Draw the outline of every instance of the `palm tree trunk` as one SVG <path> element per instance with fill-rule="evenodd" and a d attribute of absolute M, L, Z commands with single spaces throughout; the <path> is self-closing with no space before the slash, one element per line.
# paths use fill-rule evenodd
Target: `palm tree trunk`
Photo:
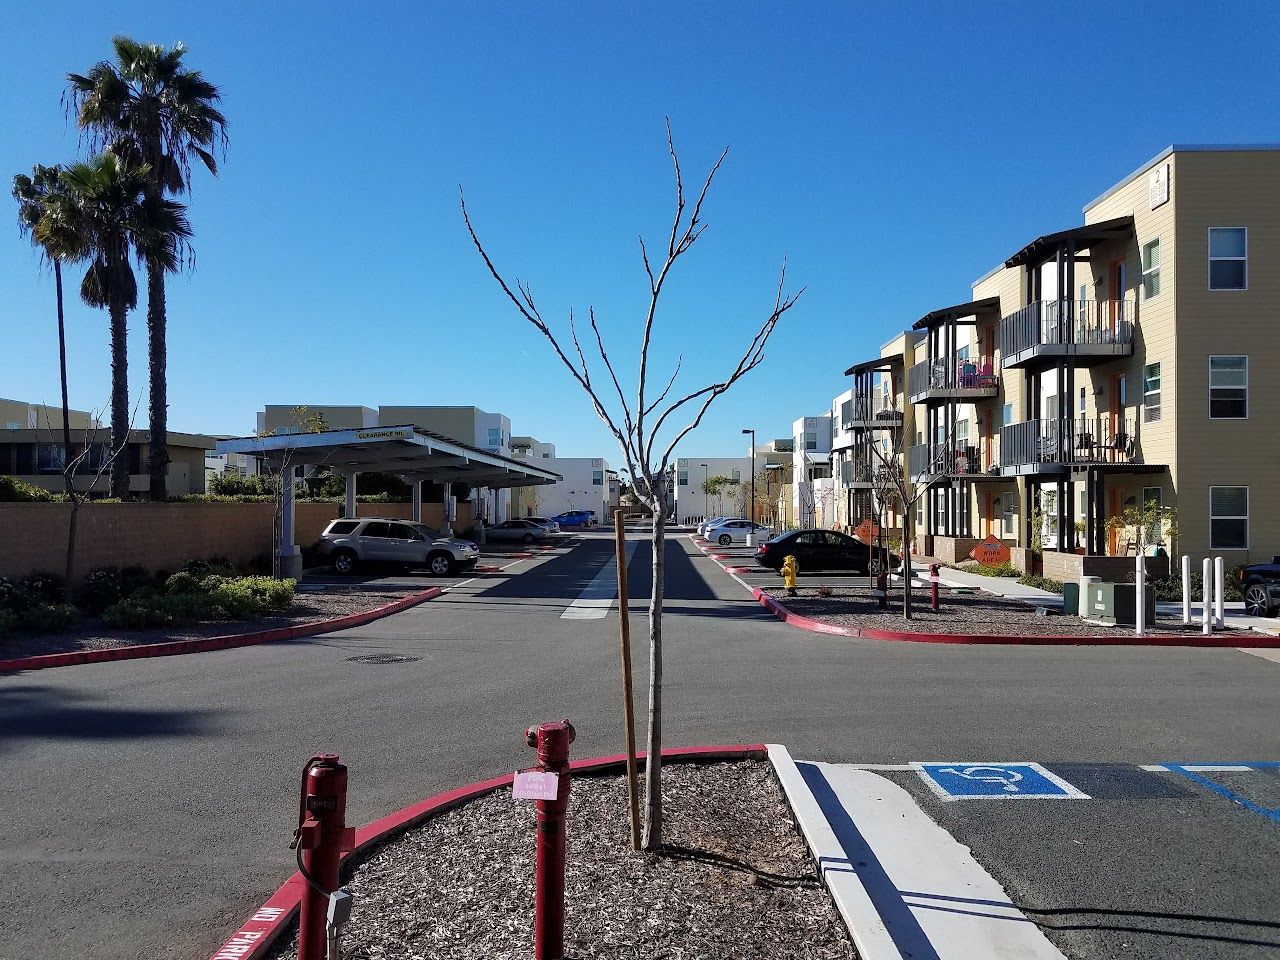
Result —
<path fill-rule="evenodd" d="M 112 498 L 127 499 L 129 494 L 129 467 L 128 442 L 129 422 L 127 358 L 127 309 L 122 290 L 123 285 L 120 279 L 120 265 L 124 255 L 118 252 L 109 264 L 110 280 L 109 302 L 112 382 L 111 389 L 111 469 L 110 490 Z"/>
<path fill-rule="evenodd" d="M 147 312 L 150 384 L 149 453 L 149 497 L 154 503 L 167 501 L 167 472 L 169 459 L 167 449 L 167 380 L 166 307 L 163 269 L 159 265 L 149 262 L 146 267 L 148 294 Z"/>
<path fill-rule="evenodd" d="M 646 749 L 645 804 L 642 847 L 647 851 L 658 850 L 662 844 L 661 770 L 662 734 L 661 730 L 662 658 L 662 613 L 664 593 L 666 504 L 666 481 L 664 476 L 655 485 L 653 524 L 651 541 L 652 561 L 652 585 L 649 609 L 650 663 L 649 706 Z"/>

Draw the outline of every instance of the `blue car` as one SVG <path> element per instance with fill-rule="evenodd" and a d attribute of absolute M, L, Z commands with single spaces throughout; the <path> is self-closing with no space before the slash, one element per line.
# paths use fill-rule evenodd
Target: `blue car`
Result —
<path fill-rule="evenodd" d="M 563 528 L 589 526 L 594 520 L 594 512 L 583 510 L 576 510 L 574 511 L 567 511 L 552 518 Z"/>

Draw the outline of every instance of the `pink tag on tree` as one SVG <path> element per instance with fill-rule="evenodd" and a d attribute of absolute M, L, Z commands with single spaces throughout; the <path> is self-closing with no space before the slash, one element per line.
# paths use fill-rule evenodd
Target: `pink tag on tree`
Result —
<path fill-rule="evenodd" d="M 558 793 L 558 774 L 550 771 L 530 770 L 515 773 L 513 787 L 513 799 L 534 800 L 556 800 Z"/>

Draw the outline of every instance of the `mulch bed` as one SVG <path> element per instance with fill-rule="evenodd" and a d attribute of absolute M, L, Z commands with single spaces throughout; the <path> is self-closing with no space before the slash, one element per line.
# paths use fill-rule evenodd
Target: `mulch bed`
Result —
<path fill-rule="evenodd" d="M 95 618 L 86 618 L 75 628 L 65 632 L 39 634 L 16 631 L 0 638 L 0 660 L 39 655 L 230 635 L 311 623 L 369 610 L 393 602 L 416 591 L 383 591 L 375 592 L 299 593 L 290 609 L 249 621 L 219 621 L 175 628 L 159 628 L 143 630 L 113 630 Z"/>
<path fill-rule="evenodd" d="M 929 587 L 916 587 L 912 592 L 912 621 L 903 619 L 901 588 L 890 589 L 889 608 L 882 611 L 867 587 L 833 587 L 831 597 L 820 597 L 815 588 L 799 587 L 797 597 L 789 597 L 784 588 L 769 588 L 765 591 L 797 615 L 835 625 L 869 629 L 979 635 L 1052 635 L 1096 637 L 1134 636 L 1133 626 L 1112 628 L 1088 623 L 1055 609 L 1047 616 L 1037 615 L 1035 605 L 982 592 L 971 594 L 952 594 L 945 588 L 941 591 L 939 612 L 931 611 Z M 1179 616 L 1162 618 L 1157 614 L 1156 622 L 1145 627 L 1148 633 L 1166 635 L 1201 632 L 1198 623 L 1184 628 Z"/>
<path fill-rule="evenodd" d="M 567 841 L 565 956 L 571 958 L 662 958 L 677 960 L 734 958 L 852 960 L 857 954 L 817 872 L 768 762 L 742 762 L 705 765 L 671 764 L 662 768 L 666 847 L 661 854 L 635 854 L 630 848 L 625 777 L 574 778 Z M 348 960 L 525 960 L 533 954 L 534 805 L 514 800 L 506 789 L 468 803 L 387 844 L 355 868 L 348 884 L 355 895 L 355 912 L 344 930 L 343 955 Z M 296 958 L 296 940 L 277 947 L 276 960 Z"/>

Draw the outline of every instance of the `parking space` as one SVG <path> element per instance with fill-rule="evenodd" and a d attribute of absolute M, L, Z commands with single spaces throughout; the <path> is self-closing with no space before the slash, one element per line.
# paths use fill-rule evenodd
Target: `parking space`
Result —
<path fill-rule="evenodd" d="M 774 570 L 758 566 L 754 557 L 755 550 L 742 545 L 721 546 L 707 542 L 691 534 L 690 538 L 700 551 L 722 566 L 750 588 L 780 587 L 782 583 L 780 575 Z M 805 571 L 801 569 L 798 583 L 804 587 L 830 586 L 835 587 L 866 587 L 870 584 L 867 576 L 851 574 L 839 571 Z"/>

